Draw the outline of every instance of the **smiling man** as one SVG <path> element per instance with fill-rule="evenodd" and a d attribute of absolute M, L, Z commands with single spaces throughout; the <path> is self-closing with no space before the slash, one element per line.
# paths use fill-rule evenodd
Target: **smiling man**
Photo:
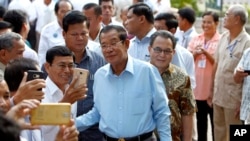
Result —
<path fill-rule="evenodd" d="M 126 30 L 120 26 L 110 25 L 103 28 L 100 34 L 100 42 L 103 54 L 108 64 L 102 67 L 95 73 L 93 89 L 95 95 L 94 102 L 94 106 L 92 110 L 76 119 L 76 124 L 79 131 L 85 130 L 90 126 L 98 122 L 100 131 L 104 133 L 104 137 L 105 141 L 123 140 L 144 141 L 156 141 L 156 140 L 152 133 L 155 128 L 158 130 L 161 141 L 171 141 L 170 128 L 170 111 L 168 106 L 168 101 L 164 85 L 157 69 L 153 66 L 146 62 L 135 59 L 128 55 L 127 51 L 129 46 L 129 41 L 127 38 Z"/>
<path fill-rule="evenodd" d="M 172 33 L 162 30 L 158 30 L 160 31 L 155 32 L 151 37 L 149 49 L 150 57 L 150 63 L 157 67 L 160 73 L 166 87 L 166 92 L 169 99 L 169 105 L 171 112 L 171 132 L 173 141 L 188 141 L 192 140 L 193 119 L 193 115 L 195 111 L 195 101 L 194 96 L 192 92 L 190 79 L 187 74 L 183 72 L 180 68 L 170 63 L 172 59 L 175 52 L 176 41 Z"/>
<path fill-rule="evenodd" d="M 72 78 L 73 72 L 74 66 L 75 68 L 74 61 L 74 56 L 72 52 L 67 48 L 64 46 L 57 46 L 48 50 L 46 56 L 46 61 L 45 66 L 44 64 L 47 74 L 48 72 L 48 76 L 46 79 L 46 87 L 44 91 L 45 95 L 44 99 L 41 101 L 44 103 L 51 103 L 64 102 L 72 104 L 71 107 L 71 113 L 72 117 L 76 117 L 76 113 L 77 109 L 76 101 L 83 99 L 86 97 L 87 90 L 86 85 L 79 85 L 78 87 L 74 87 L 74 86 L 76 82 L 76 78 L 73 78 L 73 79 L 69 86 L 69 83 Z M 42 129 L 42 133 L 44 140 L 49 141 L 54 141 L 56 137 L 56 133 L 60 130 L 58 126 L 44 126 L 40 129 Z"/>

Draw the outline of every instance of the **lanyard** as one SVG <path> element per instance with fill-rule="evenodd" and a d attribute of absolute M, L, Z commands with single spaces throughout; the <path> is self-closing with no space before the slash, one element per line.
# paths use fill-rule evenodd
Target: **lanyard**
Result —
<path fill-rule="evenodd" d="M 237 39 L 234 43 L 234 44 L 228 46 L 227 49 L 228 47 L 230 54 L 231 59 L 232 58 L 232 54 L 235 47 L 237 43 Z"/>
<path fill-rule="evenodd" d="M 209 41 L 205 42 L 204 43 L 204 49 L 207 50 L 209 46 Z"/>

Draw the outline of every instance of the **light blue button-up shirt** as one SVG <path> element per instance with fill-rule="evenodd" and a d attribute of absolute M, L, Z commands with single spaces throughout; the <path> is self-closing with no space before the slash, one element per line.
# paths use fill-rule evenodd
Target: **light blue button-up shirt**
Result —
<path fill-rule="evenodd" d="M 86 114 L 81 116 L 76 119 L 76 123 L 77 129 L 81 131 L 86 129 L 93 124 L 99 122 L 99 126 L 100 130 L 109 136 L 114 138 L 127 137 L 131 137 L 152 131 L 157 128 L 161 141 L 171 141 L 170 120 L 170 111 L 168 105 L 168 100 L 164 84 L 158 71 L 156 68 L 147 62 L 140 61 L 129 56 L 126 68 L 119 76 L 114 74 L 109 63 L 98 70 L 95 75 L 93 88 L 94 92 L 94 106 L 92 110 Z"/>
<path fill-rule="evenodd" d="M 154 29 L 153 27 L 147 34 L 145 37 L 140 40 L 139 38 L 135 37 L 132 39 L 131 40 L 130 45 L 128 51 L 129 55 L 130 55 L 135 58 L 141 60 L 147 61 L 147 63 L 150 59 L 150 57 L 148 49 L 150 41 L 150 39 L 151 35 L 155 33 L 156 31 L 155 27 Z"/>

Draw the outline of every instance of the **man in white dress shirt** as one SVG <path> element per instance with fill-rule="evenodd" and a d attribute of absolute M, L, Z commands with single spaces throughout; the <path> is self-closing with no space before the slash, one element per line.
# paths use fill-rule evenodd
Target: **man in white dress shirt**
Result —
<path fill-rule="evenodd" d="M 188 45 L 190 41 L 194 36 L 198 35 L 195 28 L 193 24 L 194 24 L 196 16 L 194 10 L 188 7 L 183 7 L 185 8 L 179 9 L 178 14 L 179 31 L 178 29 L 175 34 L 175 35 L 178 39 L 177 43 L 186 48 L 187 48 Z"/>
<path fill-rule="evenodd" d="M 135 36 L 135 37 L 130 40 L 131 41 L 129 47 L 128 51 L 129 55 L 130 55 L 135 58 L 146 61 L 149 61 L 150 59 L 148 48 L 150 40 L 150 36 L 157 30 L 154 27 L 154 19 L 153 12 L 149 6 L 143 3 L 137 3 L 135 4 L 134 4 L 128 8 L 127 19 L 125 23 L 125 26 L 129 34 L 131 34 Z"/>
<path fill-rule="evenodd" d="M 44 90 L 45 96 L 43 100 L 42 99 L 42 103 L 51 103 L 64 102 L 72 104 L 71 107 L 71 115 L 74 119 L 76 117 L 76 113 L 77 107 L 76 101 L 86 98 L 87 86 L 85 83 L 76 87 L 74 86 L 77 80 L 77 78 L 73 78 L 72 82 L 69 85 L 69 83 L 72 78 L 73 72 L 74 66 L 75 68 L 74 60 L 74 56 L 73 54 L 67 47 L 63 46 L 57 46 L 48 50 L 46 56 L 46 62 L 44 65 L 46 70 L 48 74 L 48 76 L 46 79 L 46 87 Z M 42 128 L 41 128 L 44 141 L 54 141 L 56 136 L 56 134 L 59 130 L 59 126 L 42 126 Z"/>
<path fill-rule="evenodd" d="M 102 10 L 102 25 L 103 27 L 107 25 L 118 25 L 122 26 L 122 23 L 121 23 L 117 21 L 113 18 L 115 9 L 114 0 L 99 0 L 99 5 L 101 6 Z"/>
<path fill-rule="evenodd" d="M 62 29 L 62 20 L 65 14 L 69 11 L 73 10 L 73 7 L 69 0 L 59 0 L 55 5 L 55 13 L 57 18 L 58 19 L 48 24 L 42 29 L 39 44 L 38 49 L 39 65 L 42 66 L 45 62 L 45 57 L 47 50 L 55 46 L 61 45 L 65 45 L 64 39 L 62 35 L 63 30 Z"/>

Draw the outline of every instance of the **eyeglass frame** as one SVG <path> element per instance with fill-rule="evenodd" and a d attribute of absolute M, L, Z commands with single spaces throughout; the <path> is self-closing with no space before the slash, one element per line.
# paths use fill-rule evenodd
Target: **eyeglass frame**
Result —
<path fill-rule="evenodd" d="M 116 46 L 120 43 L 123 43 L 125 41 L 121 40 L 115 43 L 107 44 L 104 45 L 106 46 L 100 45 L 102 50 L 107 50 L 109 48 L 113 48 L 111 49 L 116 48 L 118 47 Z"/>
<path fill-rule="evenodd" d="M 51 64 L 51 66 L 55 66 L 59 68 L 57 69 L 64 70 L 67 68 L 71 70 L 74 70 L 72 69 L 76 68 L 76 64 L 72 63 L 68 64 L 63 63 L 60 63 L 56 64 Z"/>
<path fill-rule="evenodd" d="M 159 47 L 155 47 L 153 48 L 152 46 L 152 48 L 154 52 L 154 53 L 159 54 L 161 54 L 163 51 L 164 55 L 171 55 L 169 54 L 173 53 L 174 50 L 164 50 Z"/>

